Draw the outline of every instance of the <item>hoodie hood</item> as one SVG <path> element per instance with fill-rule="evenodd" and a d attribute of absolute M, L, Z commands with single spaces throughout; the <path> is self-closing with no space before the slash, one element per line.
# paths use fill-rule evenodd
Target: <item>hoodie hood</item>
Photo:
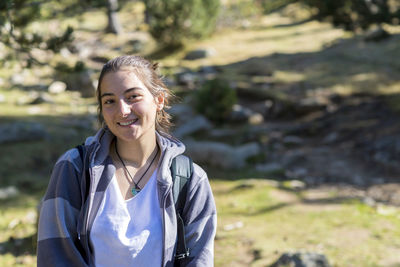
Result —
<path fill-rule="evenodd" d="M 161 154 L 158 168 L 159 170 L 158 180 L 163 184 L 172 184 L 172 180 L 170 172 L 170 166 L 173 158 L 179 155 L 184 153 L 185 149 L 185 145 L 180 141 L 173 137 L 163 133 L 156 132 L 156 140 L 159 147 L 161 151 Z M 115 136 L 108 128 L 102 128 L 97 132 L 95 136 L 88 137 L 85 142 L 85 146 L 88 148 L 90 167 L 92 168 L 96 168 L 96 166 L 103 165 L 107 159 L 109 155 L 109 147 Z M 99 181 L 92 181 L 96 184 Z"/>

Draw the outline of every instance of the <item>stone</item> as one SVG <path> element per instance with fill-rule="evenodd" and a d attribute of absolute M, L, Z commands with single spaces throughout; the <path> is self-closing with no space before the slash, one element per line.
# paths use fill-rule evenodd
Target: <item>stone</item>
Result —
<path fill-rule="evenodd" d="M 280 257 L 276 262 L 269 266 L 272 267 L 285 267 L 289 266 L 294 267 L 329 267 L 331 266 L 328 261 L 325 255 L 315 253 L 305 252 L 306 253 L 301 252 L 298 252 L 294 253 L 285 253 L 282 255 Z"/>
<path fill-rule="evenodd" d="M 202 49 L 198 49 L 190 51 L 185 55 L 184 59 L 187 60 L 194 60 L 198 59 L 207 58 L 212 56 L 216 54 L 216 52 L 214 49 L 210 48 L 206 48 Z"/>
<path fill-rule="evenodd" d="M 211 166 L 220 167 L 224 169 L 236 169 L 243 168 L 246 164 L 246 159 L 252 156 L 259 154 L 261 149 L 257 143 L 251 143 L 245 144 L 241 146 L 235 147 L 224 143 L 209 141 L 202 141 L 186 140 L 185 142 L 187 150 L 188 155 L 192 157 L 195 162 L 203 163 L 207 164 Z"/>
<path fill-rule="evenodd" d="M 196 73 L 190 72 L 184 72 L 182 73 L 178 73 L 177 76 L 177 81 L 179 85 L 183 85 L 188 87 L 190 88 L 194 88 L 194 85 L 198 78 Z"/>
<path fill-rule="evenodd" d="M 44 128 L 42 124 L 30 122 L 15 122 L 13 123 L 0 124 L 0 144 L 5 143 L 19 142 L 28 141 L 34 141 L 41 140 L 48 137 L 48 133 Z"/>
<path fill-rule="evenodd" d="M 34 105 L 45 103 L 53 103 L 53 99 L 47 94 L 42 92 L 43 93 L 40 93 L 27 104 Z"/>
<path fill-rule="evenodd" d="M 96 89 L 94 85 L 94 81 L 91 79 L 91 75 L 90 71 L 86 70 L 83 71 L 69 74 L 66 78 L 67 89 L 73 91 L 78 91 L 81 93 L 82 97 L 92 97 L 95 95 L 95 91 Z"/>
<path fill-rule="evenodd" d="M 296 168 L 292 170 L 288 170 L 285 172 L 285 176 L 290 179 L 301 179 L 305 178 L 308 174 L 308 173 L 307 169 L 303 168 Z"/>
<path fill-rule="evenodd" d="M 377 29 L 372 30 L 365 35 L 364 40 L 368 42 L 373 41 L 373 42 L 377 42 L 385 39 L 391 36 L 390 35 L 386 30 L 385 30 L 381 27 L 375 28 Z"/>
<path fill-rule="evenodd" d="M 190 135 L 196 132 L 204 130 L 208 130 L 212 128 L 212 125 L 204 116 L 198 115 L 184 123 L 174 131 L 174 135 L 179 138 Z"/>
<path fill-rule="evenodd" d="M 0 199 L 4 200 L 7 199 L 11 198 L 18 195 L 19 193 L 18 189 L 14 186 L 7 186 L 9 187 L 1 188 L 0 189 Z"/>
<path fill-rule="evenodd" d="M 67 84 L 61 81 L 54 81 L 48 88 L 48 92 L 54 94 L 59 94 L 63 92 L 67 89 Z"/>
<path fill-rule="evenodd" d="M 195 116 L 193 111 L 191 107 L 185 104 L 176 104 L 172 106 L 168 111 L 170 114 L 170 115 L 174 117 L 174 120 L 176 120 L 179 122 L 183 122 L 183 123 L 188 121 L 194 116 Z"/>
<path fill-rule="evenodd" d="M 283 143 L 288 146 L 298 146 L 304 144 L 304 140 L 300 137 L 296 136 L 285 136 L 283 139 Z"/>
<path fill-rule="evenodd" d="M 284 168 L 280 164 L 275 162 L 270 162 L 272 163 L 263 164 L 259 164 L 255 166 L 255 169 L 260 172 L 273 173 L 280 173 L 284 172 Z"/>
<path fill-rule="evenodd" d="M 257 125 L 261 124 L 264 120 L 263 116 L 260 114 L 255 112 L 250 109 L 245 107 L 238 104 L 235 104 L 233 107 L 231 112 L 229 116 L 229 120 L 233 122 L 246 122 L 252 125 Z"/>
<path fill-rule="evenodd" d="M 11 76 L 11 83 L 14 85 L 20 85 L 24 83 L 25 79 L 24 75 L 20 73 L 16 73 Z"/>
<path fill-rule="evenodd" d="M 323 143 L 328 144 L 334 143 L 334 142 L 338 140 L 339 134 L 336 132 L 332 132 L 328 134 L 328 135 L 324 137 L 323 142 Z"/>

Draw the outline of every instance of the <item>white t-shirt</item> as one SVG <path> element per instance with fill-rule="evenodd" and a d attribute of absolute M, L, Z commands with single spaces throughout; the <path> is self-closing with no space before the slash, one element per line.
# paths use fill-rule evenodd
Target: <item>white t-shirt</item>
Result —
<path fill-rule="evenodd" d="M 115 175 L 112 179 L 106 191 L 98 212 L 94 221 L 90 235 L 90 239 L 94 254 L 94 259 L 96 267 L 104 266 L 117 267 L 129 266 L 161 266 L 162 250 L 162 221 L 157 191 L 156 169 L 143 189 L 137 195 L 130 199 L 124 200 L 121 193 Z"/>

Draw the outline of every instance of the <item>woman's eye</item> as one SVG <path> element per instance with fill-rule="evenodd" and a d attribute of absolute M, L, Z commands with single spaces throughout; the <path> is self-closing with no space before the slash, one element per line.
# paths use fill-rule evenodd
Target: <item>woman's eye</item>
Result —
<path fill-rule="evenodd" d="M 110 99 L 106 100 L 105 99 L 104 104 L 112 104 L 114 101 Z"/>
<path fill-rule="evenodd" d="M 140 96 L 137 95 L 132 95 L 128 97 L 128 101 L 129 100 L 131 101 L 134 100 Z"/>

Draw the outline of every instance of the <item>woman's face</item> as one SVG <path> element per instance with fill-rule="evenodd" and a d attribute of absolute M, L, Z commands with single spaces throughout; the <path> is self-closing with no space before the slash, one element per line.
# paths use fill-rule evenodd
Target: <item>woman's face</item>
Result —
<path fill-rule="evenodd" d="M 132 71 L 126 70 L 122 70 L 114 72 L 110 72 L 105 75 L 100 86 L 102 113 L 105 122 L 113 134 L 118 138 L 125 141 L 133 141 L 148 137 L 154 136 L 155 132 L 155 123 L 156 113 L 163 108 L 164 100 L 162 95 L 154 97 L 139 78 Z"/>

